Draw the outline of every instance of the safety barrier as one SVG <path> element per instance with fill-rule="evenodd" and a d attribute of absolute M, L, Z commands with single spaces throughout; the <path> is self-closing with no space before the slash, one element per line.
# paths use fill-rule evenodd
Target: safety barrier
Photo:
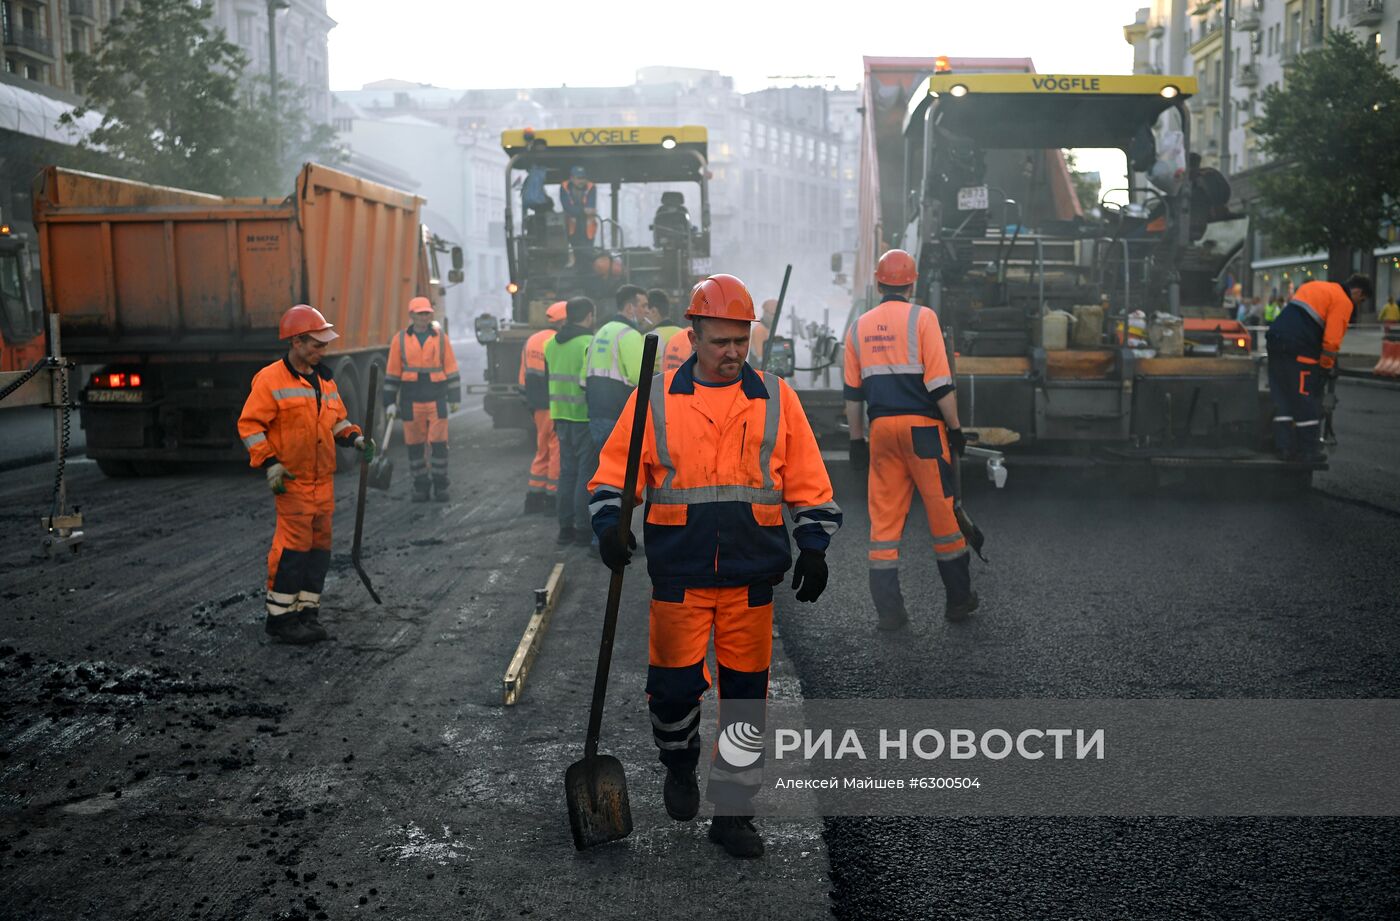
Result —
<path fill-rule="evenodd" d="M 1376 376 L 1390 378 L 1400 378 L 1400 325 L 1388 324 L 1385 329 L 1385 336 L 1382 343 L 1382 349 L 1380 359 L 1371 372 Z"/>

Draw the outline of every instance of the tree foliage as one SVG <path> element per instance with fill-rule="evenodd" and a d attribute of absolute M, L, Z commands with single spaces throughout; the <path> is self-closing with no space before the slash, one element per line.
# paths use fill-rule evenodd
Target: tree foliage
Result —
<path fill-rule="evenodd" d="M 72 122 L 93 110 L 102 116 L 101 124 L 88 135 L 82 146 L 116 161 L 123 173 L 139 180 L 226 195 L 285 195 L 297 163 L 304 158 L 338 160 L 330 126 L 312 125 L 294 89 L 281 85 L 279 112 L 271 111 L 269 81 L 244 79 L 248 57 L 218 29 L 210 29 L 211 6 L 183 0 L 144 0 L 139 4 L 128 4 L 105 28 L 92 52 L 69 55 L 75 78 L 85 95 L 82 105 L 62 120 Z"/>
<path fill-rule="evenodd" d="M 1264 208 L 1260 216 L 1263 228 L 1280 247 L 1296 250 L 1369 250 L 1378 244 L 1382 222 L 1400 222 L 1400 80 L 1372 49 L 1349 32 L 1331 31 L 1320 49 L 1300 55 L 1282 86 L 1269 86 L 1262 95 L 1263 115 L 1254 123 L 1263 150 L 1278 167 L 1260 174 L 1259 187 Z"/>

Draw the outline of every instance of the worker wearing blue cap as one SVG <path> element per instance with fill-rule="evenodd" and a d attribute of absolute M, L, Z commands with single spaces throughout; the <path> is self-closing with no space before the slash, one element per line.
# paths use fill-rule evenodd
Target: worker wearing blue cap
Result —
<path fill-rule="evenodd" d="M 585 168 L 576 164 L 570 171 L 570 178 L 561 184 L 561 206 L 566 218 L 568 243 L 574 249 L 591 249 L 597 232 L 597 190 L 595 185 L 587 179 Z"/>

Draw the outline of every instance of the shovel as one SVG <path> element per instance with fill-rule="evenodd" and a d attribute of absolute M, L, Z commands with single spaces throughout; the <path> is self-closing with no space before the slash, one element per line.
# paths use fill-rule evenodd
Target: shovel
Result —
<path fill-rule="evenodd" d="M 381 490 L 388 490 L 391 484 L 393 469 L 393 462 L 388 453 L 394 427 L 395 419 L 387 419 L 383 442 L 379 448 L 376 458 L 370 465 L 369 478 L 370 487 Z"/>
<path fill-rule="evenodd" d="M 361 551 L 364 517 L 370 468 L 370 464 L 361 455 L 360 472 L 351 558 L 353 566 L 359 577 L 376 604 L 383 604 L 361 562 Z M 369 384 L 365 402 L 366 410 L 363 428 L 364 437 L 370 438 L 374 401 L 378 392 L 380 371 L 378 364 L 372 364 L 370 369 Z"/>
<path fill-rule="evenodd" d="M 626 837 L 633 828 L 623 766 L 617 758 L 597 751 L 623 580 L 623 568 L 611 574 L 583 759 L 570 764 L 565 775 L 566 796 L 573 842 L 578 851 Z M 615 533 L 620 541 L 628 541 L 658 343 L 655 333 L 646 336 L 636 397 L 622 493 L 619 522 Z"/>
<path fill-rule="evenodd" d="M 963 507 L 962 494 L 961 457 L 951 451 L 951 443 L 949 449 L 953 481 L 954 514 L 960 530 L 969 546 L 983 563 L 988 561 L 981 551 L 986 537 Z M 945 346 L 950 368 L 950 375 L 956 382 L 956 354 L 954 346 L 956 341 L 950 325 L 945 342 Z"/>

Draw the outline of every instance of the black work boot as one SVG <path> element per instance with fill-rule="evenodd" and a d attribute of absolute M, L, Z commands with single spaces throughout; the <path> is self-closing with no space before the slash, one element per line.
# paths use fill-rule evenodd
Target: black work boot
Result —
<path fill-rule="evenodd" d="M 560 546 L 564 546 L 573 545 L 575 538 L 575 529 L 571 526 L 562 526 L 559 530 L 556 540 L 556 544 Z"/>
<path fill-rule="evenodd" d="M 449 500 L 448 482 L 444 479 L 438 480 L 433 480 L 432 497 L 433 501 L 440 502 L 445 502 Z"/>
<path fill-rule="evenodd" d="M 976 592 L 972 591 L 961 599 L 948 601 L 945 610 L 945 618 L 952 622 L 966 621 L 979 606 L 979 598 Z"/>
<path fill-rule="evenodd" d="M 884 631 L 892 631 L 901 629 L 909 622 L 899 582 L 898 569 L 870 569 L 869 574 L 870 591 L 878 614 L 877 629 Z"/>
<path fill-rule="evenodd" d="M 279 615 L 267 615 L 265 623 L 265 632 L 275 642 L 294 645 L 304 645 L 313 643 L 318 641 L 318 637 L 304 626 L 299 616 L 294 613 Z"/>
<path fill-rule="evenodd" d="M 970 564 L 971 552 L 965 552 L 960 556 L 951 560 L 939 560 L 937 564 L 941 578 L 945 588 L 947 603 L 944 616 L 950 621 L 961 621 L 967 619 L 978 606 L 978 597 L 971 587 Z"/>
<path fill-rule="evenodd" d="M 696 770 L 692 769 L 668 769 L 663 788 L 663 800 L 667 814 L 673 819 L 679 821 L 688 821 L 694 818 L 698 812 L 700 798 Z"/>
<path fill-rule="evenodd" d="M 430 481 L 426 477 L 422 478 L 414 478 L 413 485 L 412 502 L 425 502 L 429 501 Z"/>
<path fill-rule="evenodd" d="M 763 856 L 763 842 L 752 821 L 752 816 L 733 816 L 715 815 L 707 832 L 710 840 L 721 845 L 730 856 L 743 859 L 750 859 Z"/>
<path fill-rule="evenodd" d="M 305 629 L 314 636 L 314 641 L 320 641 L 329 639 L 330 635 L 323 625 L 318 620 L 319 608 L 305 608 L 293 616 L 297 616 Z"/>

